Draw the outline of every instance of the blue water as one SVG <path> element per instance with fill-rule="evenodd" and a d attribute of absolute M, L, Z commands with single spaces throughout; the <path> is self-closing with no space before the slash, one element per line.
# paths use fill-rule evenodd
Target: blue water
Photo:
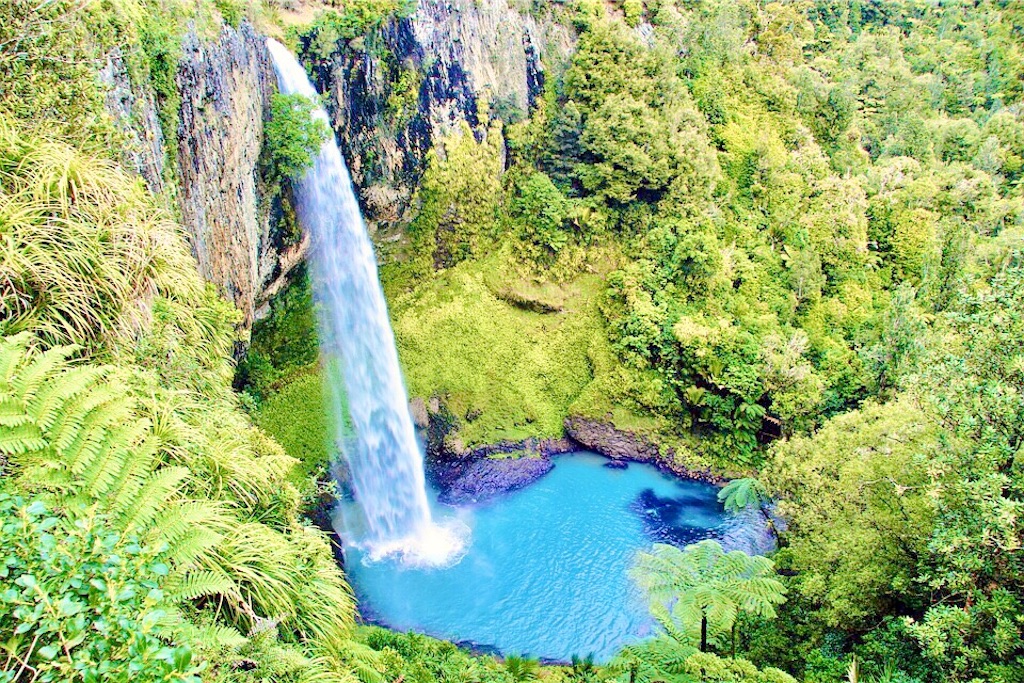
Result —
<path fill-rule="evenodd" d="M 642 596 L 627 574 L 638 552 L 656 542 L 684 545 L 704 538 L 728 535 L 736 521 L 725 514 L 716 500 L 717 488 L 706 484 L 670 479 L 648 465 L 632 464 L 626 469 L 605 468 L 606 459 L 588 452 L 555 457 L 555 468 L 537 482 L 521 490 L 470 507 L 435 507 L 435 517 L 458 517 L 472 530 L 466 556 L 447 568 L 409 568 L 394 560 L 367 561 L 356 547 L 347 549 L 346 571 L 364 611 L 373 620 L 397 630 L 414 630 L 450 640 L 468 642 L 506 654 L 523 654 L 550 660 L 566 661 L 573 655 L 593 654 L 598 662 L 606 661 L 625 644 L 652 634 L 653 625 Z"/>

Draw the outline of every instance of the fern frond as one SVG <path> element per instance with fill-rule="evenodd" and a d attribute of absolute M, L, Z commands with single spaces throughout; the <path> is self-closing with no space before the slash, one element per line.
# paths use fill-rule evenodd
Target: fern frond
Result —
<path fill-rule="evenodd" d="M 167 467 L 151 472 L 152 459 L 136 472 L 124 467 L 126 475 L 120 487 L 112 487 L 110 499 L 110 509 L 117 523 L 127 532 L 137 532 L 148 529 L 155 519 L 179 490 L 189 474 L 185 468 L 175 467 Z"/>
<path fill-rule="evenodd" d="M 164 511 L 154 519 L 146 537 L 153 542 L 167 545 L 164 557 L 171 563 L 183 566 L 190 566 L 198 562 L 209 562 L 208 558 L 221 543 L 223 539 L 222 530 L 229 526 L 223 514 L 222 507 L 210 501 L 188 501 L 176 505 Z"/>
<path fill-rule="evenodd" d="M 191 623 L 186 622 L 178 630 L 186 640 L 193 642 L 200 642 L 207 646 L 229 650 L 236 651 L 246 645 L 249 640 L 233 627 L 217 623 Z"/>
<path fill-rule="evenodd" d="M 30 401 L 34 396 L 36 392 L 48 378 L 60 372 L 66 365 L 68 358 L 80 349 L 75 346 L 58 346 L 36 355 L 26 364 L 19 368 L 17 379 L 12 382 L 12 388 L 22 396 L 23 400 Z"/>
<path fill-rule="evenodd" d="M 0 432 L 0 454 L 8 456 L 19 456 L 44 450 L 47 446 L 47 442 L 43 437 L 41 430 L 33 423 L 24 423 L 19 425 L 3 428 Z"/>
<path fill-rule="evenodd" d="M 167 582 L 165 587 L 172 599 L 178 602 L 190 601 L 202 597 L 221 595 L 228 597 L 237 597 L 239 593 L 237 586 L 231 579 L 220 572 L 208 570 L 194 570 Z"/>
<path fill-rule="evenodd" d="M 32 340 L 32 335 L 28 332 L 23 332 L 5 337 L 0 344 L 0 387 L 9 387 L 13 374 L 19 366 Z"/>
<path fill-rule="evenodd" d="M 0 396 L 0 427 L 12 427 L 21 426 L 32 421 L 21 401 L 16 400 L 13 396 Z"/>
<path fill-rule="evenodd" d="M 94 390 L 69 402 L 65 411 L 54 420 L 54 424 L 49 431 L 48 437 L 56 450 L 65 454 L 66 459 L 73 460 L 79 456 L 79 450 L 96 440 L 104 437 L 103 431 L 110 425 L 122 423 L 132 419 L 129 404 L 110 387 L 99 386 Z"/>
<path fill-rule="evenodd" d="M 53 426 L 70 399 L 90 389 L 105 374 L 102 368 L 84 366 L 68 370 L 60 375 L 59 380 L 55 378 L 38 391 L 28 402 L 26 408 L 27 412 L 33 416 L 36 423 L 44 430 L 50 430 Z"/>

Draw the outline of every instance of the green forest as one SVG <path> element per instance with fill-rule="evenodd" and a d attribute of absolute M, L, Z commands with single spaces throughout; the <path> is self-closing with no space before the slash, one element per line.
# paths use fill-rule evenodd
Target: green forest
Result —
<path fill-rule="evenodd" d="M 310 16 L 284 21 L 296 3 L 279 0 L 0 0 L 0 681 L 456 683 L 1023 683 L 1024 659 L 1024 6 L 1012 0 L 507 0 L 512 10 L 573 37 L 568 56 L 545 63 L 543 89 L 528 113 L 480 96 L 473 121 L 455 127 L 429 150 L 396 239 L 378 240 L 380 273 L 409 395 L 435 405 L 448 423 L 443 445 L 450 451 L 565 437 L 567 420 L 593 421 L 653 444 L 666 467 L 714 475 L 726 510 L 763 510 L 778 544 L 773 554 L 749 555 L 707 540 L 682 548 L 655 543 L 630 573 L 648 601 L 657 633 L 598 663 L 583 652 L 566 663 L 476 652 L 424 635 L 364 623 L 329 536 L 310 520 L 340 487 L 328 474 L 333 453 L 310 270 L 300 265 L 249 331 L 228 292 L 202 278 L 180 209 L 176 164 L 182 94 L 175 79 L 186 31 L 212 41 L 224 27 L 252 26 L 300 51 L 357 56 L 423 7 L 384 0 L 301 3 Z M 290 188 L 332 131 L 309 120 L 312 102 L 275 94 L 260 156 L 261 181 L 298 241 Z M 164 143 L 163 191 L 157 193 L 124 163 L 125 132 L 109 115 L 98 67 L 116 49 L 133 81 L 153 92 Z M 413 114 L 424 75 L 396 70 L 385 115 L 399 123 Z"/>

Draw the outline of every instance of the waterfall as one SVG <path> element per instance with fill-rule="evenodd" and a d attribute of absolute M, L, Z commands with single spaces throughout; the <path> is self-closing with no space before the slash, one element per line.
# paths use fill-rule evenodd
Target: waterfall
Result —
<path fill-rule="evenodd" d="M 304 176 L 294 180 L 294 195 L 299 222 L 312 238 L 310 269 L 318 308 L 321 354 L 331 384 L 329 407 L 334 417 L 335 443 L 348 460 L 353 491 L 363 516 L 360 541 L 380 556 L 398 553 L 420 563 L 440 563 L 457 551 L 458 541 L 455 535 L 433 523 L 427 499 L 422 455 L 415 434 L 384 296 L 378 277 L 376 259 L 352 186 L 348 170 L 333 135 L 329 136 Z M 268 38 L 268 45 L 281 93 L 303 95 L 318 103 L 318 95 L 300 62 L 281 44 Z M 311 116 L 330 125 L 326 112 L 317 104 Z M 355 437 L 345 433 L 345 401 Z M 345 392 L 332 368 L 340 367 Z"/>

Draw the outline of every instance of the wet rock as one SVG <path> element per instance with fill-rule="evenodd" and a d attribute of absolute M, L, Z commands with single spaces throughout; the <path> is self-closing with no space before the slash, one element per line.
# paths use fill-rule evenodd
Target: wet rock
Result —
<path fill-rule="evenodd" d="M 463 469 L 460 473 L 442 493 L 439 498 L 441 502 L 449 504 L 463 504 L 479 502 L 500 494 L 520 489 L 532 483 L 551 470 L 553 466 L 551 460 L 545 457 L 522 457 L 497 459 L 485 458 L 474 461 Z"/>
<path fill-rule="evenodd" d="M 429 415 L 425 401 L 422 398 L 416 397 L 410 401 L 410 410 L 415 426 L 421 429 L 426 429 L 429 425 Z"/>
<path fill-rule="evenodd" d="M 725 480 L 719 475 L 708 469 L 697 469 L 689 468 L 676 462 L 674 450 L 670 447 L 663 447 L 644 435 L 618 429 L 611 422 L 571 415 L 564 424 L 568 436 L 583 447 L 620 462 L 641 462 L 651 464 L 666 472 L 684 478 L 719 484 Z"/>

